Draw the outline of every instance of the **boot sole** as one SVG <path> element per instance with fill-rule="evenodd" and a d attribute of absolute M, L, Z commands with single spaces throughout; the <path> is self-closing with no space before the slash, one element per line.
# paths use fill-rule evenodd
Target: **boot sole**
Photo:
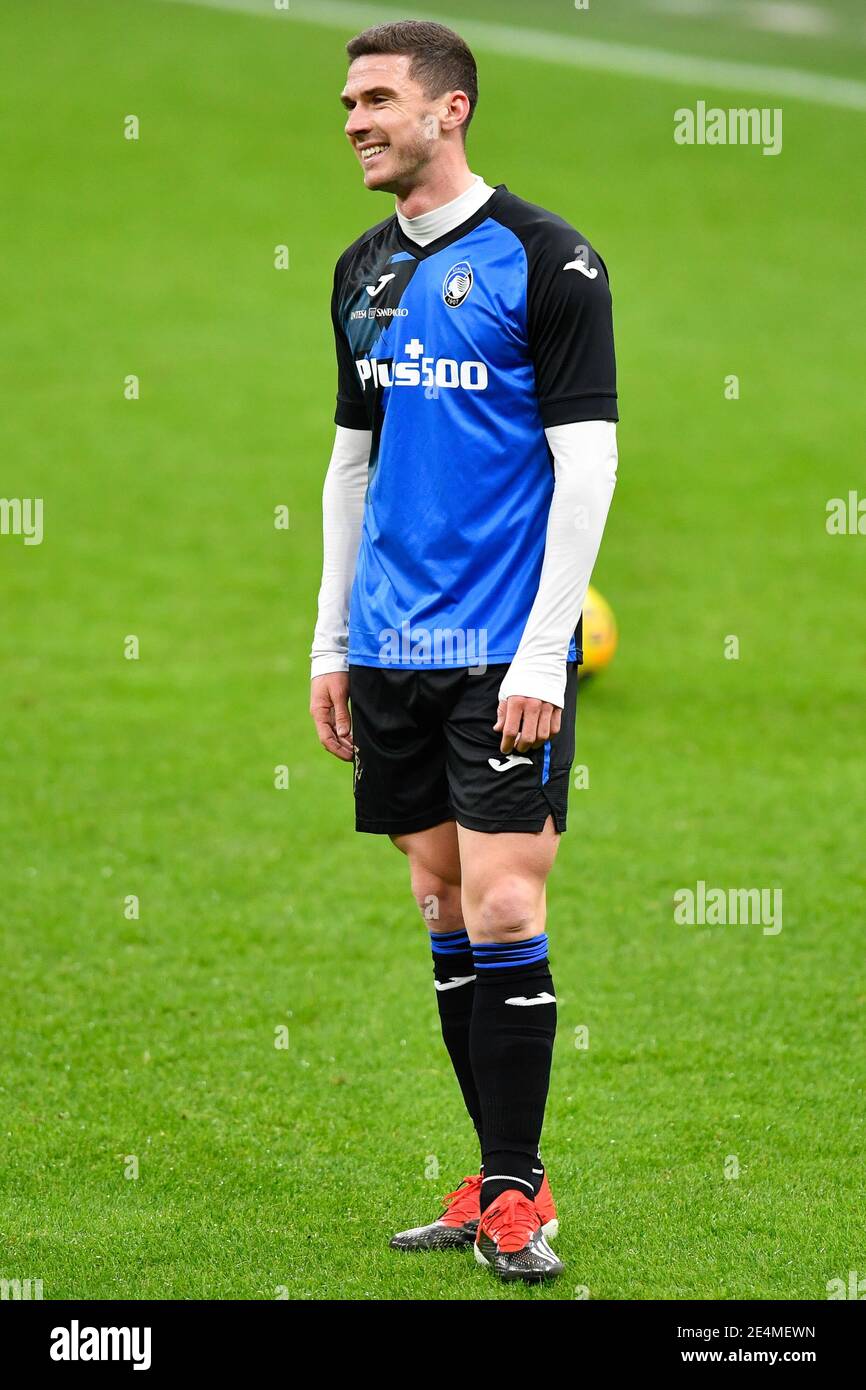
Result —
<path fill-rule="evenodd" d="M 544 1283 L 556 1279 L 564 1270 L 564 1266 L 560 1264 L 557 1268 L 526 1274 L 515 1271 L 503 1273 L 496 1271 L 475 1243 L 473 1247 L 476 1262 L 493 1273 L 503 1282 Z"/>

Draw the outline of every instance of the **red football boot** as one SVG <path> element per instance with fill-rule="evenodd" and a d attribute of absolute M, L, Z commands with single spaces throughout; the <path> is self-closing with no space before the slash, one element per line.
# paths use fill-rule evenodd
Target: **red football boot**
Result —
<path fill-rule="evenodd" d="M 466 1176 L 454 1191 L 446 1195 L 442 1200 L 445 1210 L 437 1220 L 428 1225 L 410 1229 L 396 1234 L 389 1243 L 392 1248 L 408 1250 L 452 1249 L 463 1248 L 474 1242 L 480 1215 L 480 1194 L 482 1174 Z M 556 1208 L 545 1171 L 540 1190 L 535 1200 L 544 1236 L 549 1240 L 557 1237 L 559 1226 Z"/>
<path fill-rule="evenodd" d="M 520 1280 L 530 1283 L 552 1280 L 565 1269 L 547 1242 L 542 1226 L 541 1216 L 535 1202 L 515 1189 L 508 1189 L 493 1201 L 480 1217 L 474 1248 L 476 1260 L 489 1268 L 503 1280 L 510 1282 Z"/>
<path fill-rule="evenodd" d="M 392 1237 L 389 1243 L 392 1248 L 410 1251 L 466 1248 L 474 1242 L 480 1214 L 480 1200 L 481 1174 L 466 1176 L 454 1191 L 446 1195 L 442 1200 L 445 1209 L 440 1217 L 431 1224 L 403 1231 Z"/>
<path fill-rule="evenodd" d="M 556 1208 L 550 1188 L 546 1171 L 545 1171 L 539 1192 L 535 1199 L 535 1203 L 542 1225 L 543 1233 L 548 1240 L 557 1238 L 559 1225 Z"/>

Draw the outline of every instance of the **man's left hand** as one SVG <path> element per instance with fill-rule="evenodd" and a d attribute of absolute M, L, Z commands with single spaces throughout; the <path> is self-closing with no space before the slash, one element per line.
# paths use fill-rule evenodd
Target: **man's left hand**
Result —
<path fill-rule="evenodd" d="M 499 702 L 494 732 L 502 732 L 500 747 L 502 754 L 509 754 L 512 750 L 521 753 L 541 746 L 560 731 L 562 710 L 551 703 L 528 697 L 513 695 Z"/>

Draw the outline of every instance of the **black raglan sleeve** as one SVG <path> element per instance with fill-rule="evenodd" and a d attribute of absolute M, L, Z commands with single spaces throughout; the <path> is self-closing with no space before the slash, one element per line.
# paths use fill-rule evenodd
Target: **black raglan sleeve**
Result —
<path fill-rule="evenodd" d="M 335 340 L 337 367 L 337 384 L 336 407 L 334 420 L 337 425 L 357 429 L 370 429 L 370 424 L 364 401 L 364 395 L 355 364 L 353 354 L 341 320 L 340 307 L 345 278 L 345 257 L 341 257 L 335 268 L 331 305 L 331 311 Z"/>
<path fill-rule="evenodd" d="M 527 330 L 541 417 L 545 428 L 578 421 L 618 419 L 611 294 L 605 264 L 578 232 L 558 220 L 538 229 L 527 247 Z"/>

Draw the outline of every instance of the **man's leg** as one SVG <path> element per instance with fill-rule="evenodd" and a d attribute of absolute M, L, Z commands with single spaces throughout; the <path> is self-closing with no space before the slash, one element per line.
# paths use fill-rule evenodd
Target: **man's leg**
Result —
<path fill-rule="evenodd" d="M 465 930 L 462 910 L 460 856 L 455 822 L 448 821 L 427 830 L 391 837 L 394 844 L 408 857 L 413 895 L 429 929 L 434 965 L 434 982 L 443 1038 L 462 1092 L 467 1109 L 481 1141 L 479 1097 L 472 1072 L 469 1047 L 470 1028 L 473 1006 L 475 971 L 470 943 Z"/>
<path fill-rule="evenodd" d="M 556 1021 L 556 1002 L 547 956 L 545 884 L 560 842 L 551 816 L 540 833 L 484 833 L 458 826 L 464 922 L 472 943 L 476 977 L 468 1053 L 479 1100 L 484 1172 L 481 1201 L 482 1212 L 507 1189 L 521 1191 L 530 1199 L 538 1193 L 544 1172 L 538 1154 L 548 1088 Z"/>

